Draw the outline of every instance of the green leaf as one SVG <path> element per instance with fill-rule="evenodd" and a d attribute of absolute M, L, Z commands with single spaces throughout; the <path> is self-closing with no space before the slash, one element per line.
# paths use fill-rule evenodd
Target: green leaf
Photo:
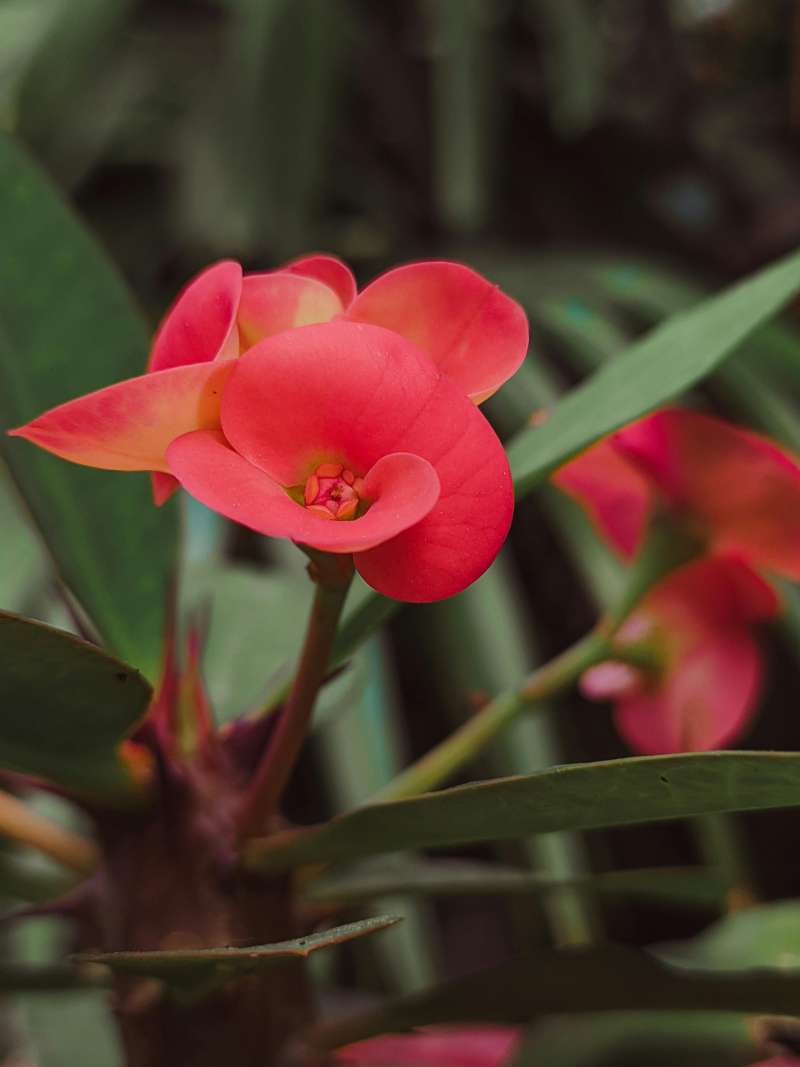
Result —
<path fill-rule="evenodd" d="M 273 701 L 276 694 L 283 693 L 293 678 L 313 596 L 313 585 L 304 572 L 278 568 L 261 569 L 234 564 L 213 564 L 203 563 L 189 569 L 184 583 L 187 593 L 185 599 L 190 608 L 208 610 L 209 620 L 203 654 L 203 667 L 213 710 L 218 723 L 222 724 Z M 317 726 L 345 703 L 351 703 L 363 683 L 363 664 L 354 661 L 351 669 L 331 681 L 321 692 L 315 716 Z"/>
<path fill-rule="evenodd" d="M 315 827 L 281 833 L 266 840 L 252 842 L 245 855 L 248 864 L 261 869 L 281 868 L 299 864 L 340 861 L 391 851 L 452 846 L 489 841 L 517 839 L 533 833 L 610 827 L 684 818 L 709 812 L 759 810 L 800 805 L 800 755 L 790 753 L 717 752 L 711 753 L 637 757 L 556 767 L 536 774 L 461 786 L 401 801 L 369 805 Z"/>
<path fill-rule="evenodd" d="M 6 136 L 0 134 L 0 422 L 3 429 L 19 425 L 60 402 L 143 371 L 148 344 L 147 331 L 115 269 L 27 156 Z M 68 464 L 22 440 L 0 435 L 0 454 L 6 459 L 63 577 L 111 648 L 153 677 L 159 665 L 168 595 L 177 549 L 177 515 L 175 503 L 158 510 L 152 504 L 146 475 L 96 471 Z"/>
<path fill-rule="evenodd" d="M 451 896 L 550 893 L 554 890 L 581 888 L 612 897 L 647 899 L 704 908 L 718 906 L 725 895 L 727 883 L 702 867 L 663 867 L 614 871 L 591 875 L 564 877 L 491 863 L 456 859 L 373 864 L 365 864 L 351 871 L 329 875 L 311 884 L 304 893 L 310 900 L 327 903 L 350 904 L 389 894 Z"/>
<path fill-rule="evenodd" d="M 38 992 L 14 997 L 12 1003 L 21 1009 L 28 1034 L 27 1044 L 34 1051 L 36 1067 L 69 1067 L 80 1063 L 80 1067 L 123 1067 L 124 1061 L 118 1033 L 109 1005 L 107 991 L 71 991 L 69 997 L 59 993 Z"/>
<path fill-rule="evenodd" d="M 138 671 L 72 635 L 39 623 L 0 611 L 0 704 L 4 710 L 0 722 L 0 765 L 14 771 L 35 775 L 81 792 L 112 796 L 129 792 L 133 783 L 118 757 L 117 748 L 146 710 L 152 691 Z"/>
<path fill-rule="evenodd" d="M 800 976 L 771 971 L 757 975 L 689 975 L 673 970 L 639 950 L 610 945 L 594 949 L 557 951 L 544 950 L 417 994 L 393 1000 L 356 1016 L 318 1026 L 310 1035 L 313 1044 L 326 1049 L 360 1040 L 382 1033 L 444 1023 L 469 1022 L 527 1022 L 546 1014 L 658 1009 L 663 1010 L 716 1011 L 779 1014 L 796 1012 L 800 996 Z"/>
<path fill-rule="evenodd" d="M 759 325 L 777 312 L 800 287 L 800 253 L 795 253 L 689 310 L 675 316 L 632 345 L 566 396 L 543 426 L 518 433 L 508 450 L 518 495 L 524 495 L 553 470 L 587 445 L 678 395 L 707 375 Z"/>
<path fill-rule="evenodd" d="M 306 959 L 315 952 L 389 928 L 400 920 L 395 916 L 379 916 L 329 929 L 300 938 L 273 944 L 186 950 L 171 950 L 144 952 L 83 953 L 73 957 L 74 962 L 102 964 L 119 974 L 143 976 L 160 979 L 177 990 L 206 992 L 219 985 L 245 975 L 259 972 L 290 959 Z"/>
<path fill-rule="evenodd" d="M 661 944 L 653 950 L 661 960 L 674 966 L 684 967 L 693 971 L 742 971 L 774 968 L 796 972 L 800 971 L 800 901 L 790 900 L 741 910 L 718 920 L 701 934 L 691 940 Z"/>
<path fill-rule="evenodd" d="M 607 1012 L 545 1019 L 533 1027 L 524 1037 L 511 1061 L 511 1067 L 641 1067 L 674 1067 L 678 1064 L 684 1067 L 741 1067 L 754 1061 L 759 1054 L 744 1017 L 727 1013 L 643 1011 L 639 1012 Z"/>

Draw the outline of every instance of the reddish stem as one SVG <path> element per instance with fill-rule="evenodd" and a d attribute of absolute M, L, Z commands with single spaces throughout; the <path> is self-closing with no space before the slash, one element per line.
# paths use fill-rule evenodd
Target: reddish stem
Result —
<path fill-rule="evenodd" d="M 338 624 L 353 573 L 352 558 L 348 556 L 309 552 L 313 559 L 308 572 L 316 584 L 315 596 L 295 678 L 275 732 L 245 796 L 239 817 L 239 835 L 243 838 L 262 833 L 274 813 L 300 753 L 319 690 L 326 676 Z"/>

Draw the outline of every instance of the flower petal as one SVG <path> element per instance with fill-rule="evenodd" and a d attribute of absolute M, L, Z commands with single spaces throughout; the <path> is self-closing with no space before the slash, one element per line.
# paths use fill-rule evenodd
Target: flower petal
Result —
<path fill-rule="evenodd" d="M 237 364 L 226 389 L 222 411 L 222 427 L 235 450 L 283 485 L 299 485 L 321 461 L 341 462 L 358 473 L 369 470 L 381 456 L 402 451 L 426 458 L 436 469 L 441 485 L 441 497 L 425 519 L 393 540 L 357 557 L 356 564 L 364 579 L 384 594 L 403 600 L 428 601 L 454 594 L 476 579 L 492 562 L 507 534 L 513 510 L 513 490 L 505 452 L 489 424 L 451 380 L 440 375 L 421 351 L 396 333 L 367 325 L 341 321 L 285 333 L 262 342 Z"/>
<path fill-rule="evenodd" d="M 151 485 L 154 502 L 156 506 L 160 506 L 169 500 L 176 491 L 180 488 L 180 484 L 174 476 L 160 471 L 153 471 L 151 474 Z"/>
<path fill-rule="evenodd" d="M 315 278 L 285 271 L 270 272 L 244 275 L 241 302 L 239 307 L 238 322 L 241 345 L 243 352 L 265 338 L 292 328 L 328 321 L 343 310 L 343 305 L 333 289 Z"/>
<path fill-rule="evenodd" d="M 597 443 L 557 470 L 552 476 L 553 483 L 582 506 L 601 536 L 627 560 L 634 556 L 646 524 L 651 501 L 651 492 L 647 479 L 634 465 L 622 456 L 608 438 Z"/>
<path fill-rule="evenodd" d="M 800 464 L 796 458 L 770 440 L 713 417 L 689 411 L 668 408 L 619 432 L 613 438 L 615 446 L 644 472 L 674 504 L 703 524 L 716 550 L 736 553 L 756 564 L 795 579 L 800 579 Z"/>
<path fill-rule="evenodd" d="M 313 254 L 298 258 L 285 265 L 281 270 L 307 277 L 315 278 L 325 284 L 337 294 L 343 308 L 349 307 L 356 295 L 356 283 L 352 273 L 345 263 L 336 257 L 324 254 Z"/>
<path fill-rule="evenodd" d="M 755 710 L 762 674 L 761 656 L 754 640 L 746 629 L 740 628 L 709 635 L 706 641 L 692 645 L 672 666 L 668 676 L 658 688 L 618 702 L 615 709 L 615 723 L 621 735 L 635 751 L 646 754 L 659 754 L 710 750 L 722 747 L 741 734 Z"/>
<path fill-rule="evenodd" d="M 235 261 L 222 261 L 203 271 L 186 285 L 163 320 L 154 340 L 148 364 L 148 371 L 162 370 L 172 367 L 237 357 L 238 353 L 238 334 L 235 326 L 242 286 L 242 269 Z"/>
<path fill-rule="evenodd" d="M 336 1061 L 347 1064 L 361 1064 L 365 1067 L 485 1067 L 499 1067 L 509 1061 L 519 1038 L 519 1029 L 510 1027 L 464 1026 L 432 1029 L 426 1032 L 383 1035 L 339 1049 L 335 1054 Z"/>
<path fill-rule="evenodd" d="M 367 495 L 375 501 L 361 518 L 347 521 L 325 519 L 294 501 L 280 485 L 233 450 L 219 431 L 201 431 L 183 436 L 171 445 L 168 452 L 170 466 L 184 487 L 204 504 L 238 522 L 269 536 L 285 537 L 326 551 L 348 553 L 373 546 L 420 521 L 433 506 L 439 494 L 439 483 L 434 468 L 425 460 L 409 454 L 395 454 L 382 457 L 365 477 Z"/>
<path fill-rule="evenodd" d="M 225 381 L 235 363 L 229 361 L 175 367 L 123 381 L 56 407 L 24 426 L 8 432 L 13 436 L 20 436 L 61 457 L 76 463 L 103 469 L 169 471 L 165 458 L 166 447 L 177 437 L 191 430 L 219 426 L 220 401 Z"/>
<path fill-rule="evenodd" d="M 614 719 L 621 734 L 636 751 L 651 754 L 719 748 L 739 735 L 755 711 L 762 673 L 761 657 L 750 627 L 755 620 L 775 615 L 779 603 L 773 589 L 740 560 L 709 556 L 683 566 L 656 585 L 635 614 L 648 618 L 656 631 L 660 631 L 667 660 L 661 676 L 649 686 L 618 698 Z"/>
<path fill-rule="evenodd" d="M 346 314 L 352 321 L 373 323 L 395 331 L 420 346 L 443 373 L 452 378 L 475 403 L 480 403 L 494 393 L 520 366 L 528 348 L 528 323 L 522 308 L 494 285 L 472 270 L 457 263 L 434 261 L 409 264 L 381 275 L 356 297 Z"/>

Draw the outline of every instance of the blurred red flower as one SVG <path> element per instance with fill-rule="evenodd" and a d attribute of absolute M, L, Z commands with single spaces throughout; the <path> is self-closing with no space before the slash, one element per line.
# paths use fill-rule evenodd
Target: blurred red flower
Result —
<path fill-rule="evenodd" d="M 621 650 L 638 643 L 655 655 L 656 664 L 639 667 L 620 660 L 607 662 L 587 671 L 580 686 L 589 698 L 614 700 L 616 726 L 633 749 L 647 754 L 719 748 L 741 734 L 755 708 L 763 670 L 752 624 L 779 613 L 778 597 L 753 568 L 760 568 L 793 578 L 800 578 L 800 463 L 787 451 L 768 439 L 711 416 L 678 409 L 666 409 L 640 420 L 592 446 L 554 473 L 553 482 L 582 505 L 601 534 L 624 559 L 633 558 L 642 540 L 654 504 L 666 508 L 704 543 L 708 556 L 674 572 L 653 588 L 615 638 Z"/>
<path fill-rule="evenodd" d="M 500 1067 L 509 1062 L 519 1036 L 519 1030 L 509 1027 L 474 1027 L 444 1028 L 409 1034 L 385 1035 L 340 1049 L 336 1055 L 337 1061 L 344 1064 L 360 1064 L 366 1067 Z"/>
<path fill-rule="evenodd" d="M 581 691 L 591 699 L 614 701 L 615 725 L 632 749 L 647 754 L 708 750 L 722 747 L 741 734 L 755 710 L 762 677 L 762 658 L 753 633 L 753 622 L 776 615 L 779 603 L 773 589 L 742 561 L 726 557 L 706 557 L 679 568 L 655 585 L 617 633 L 615 642 L 622 652 L 639 645 L 656 658 L 645 670 L 626 662 L 611 660 L 589 669 L 581 678 Z"/>

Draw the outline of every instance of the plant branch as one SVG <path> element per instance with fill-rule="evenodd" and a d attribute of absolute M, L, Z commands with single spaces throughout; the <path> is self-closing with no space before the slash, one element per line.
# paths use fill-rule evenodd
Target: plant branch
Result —
<path fill-rule="evenodd" d="M 274 813 L 300 753 L 319 690 L 326 676 L 338 624 L 353 574 L 352 557 L 307 551 L 312 560 L 308 570 L 317 587 L 304 642 L 293 684 L 266 752 L 255 773 L 242 805 L 239 821 L 239 831 L 242 838 L 263 832 L 269 819 Z"/>
<path fill-rule="evenodd" d="M 612 647 L 610 638 L 598 628 L 530 675 L 521 687 L 501 694 L 487 704 L 470 719 L 424 756 L 401 773 L 371 798 L 371 802 L 383 802 L 413 796 L 439 786 L 449 779 L 465 764 L 475 758 L 496 735 L 521 712 L 543 704 L 550 697 L 568 687 L 589 667 L 609 657 Z"/>
<path fill-rule="evenodd" d="M 9 793 L 0 790 L 0 832 L 18 841 L 50 856 L 68 868 L 82 875 L 89 875 L 97 865 L 99 858 L 98 850 L 92 842 L 73 832 L 60 827 L 37 813 L 24 803 Z"/>

